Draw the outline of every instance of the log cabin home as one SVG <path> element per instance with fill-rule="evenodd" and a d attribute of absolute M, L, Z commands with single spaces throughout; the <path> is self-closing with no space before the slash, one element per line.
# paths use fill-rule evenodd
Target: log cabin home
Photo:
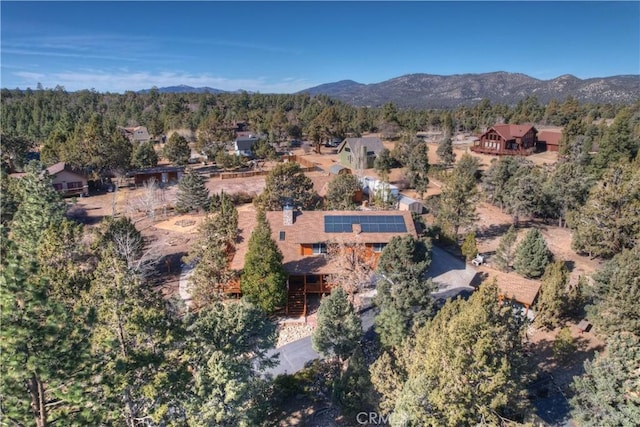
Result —
<path fill-rule="evenodd" d="M 307 296 L 313 294 L 329 294 L 332 288 L 331 276 L 340 272 L 336 262 L 327 256 L 327 246 L 333 243 L 340 243 L 348 245 L 361 244 L 374 267 L 383 249 L 392 238 L 409 234 L 417 238 L 416 230 L 410 211 L 297 211 L 290 207 L 286 207 L 281 211 L 266 212 L 266 216 L 271 228 L 273 238 L 283 255 L 283 265 L 289 276 L 287 283 L 288 294 L 286 314 L 290 316 L 307 316 Z M 242 271 L 249 238 L 255 224 L 255 219 L 239 217 L 239 227 L 241 236 L 231 263 L 231 270 Z M 240 294 L 240 284 L 236 281 L 224 288 L 227 294 Z"/>
<path fill-rule="evenodd" d="M 519 155 L 524 156 L 532 154 L 535 152 L 538 140 L 537 137 L 538 131 L 531 125 L 497 124 L 490 128 L 480 136 L 479 140 L 475 141 L 470 151 L 484 154 L 505 155 Z"/>

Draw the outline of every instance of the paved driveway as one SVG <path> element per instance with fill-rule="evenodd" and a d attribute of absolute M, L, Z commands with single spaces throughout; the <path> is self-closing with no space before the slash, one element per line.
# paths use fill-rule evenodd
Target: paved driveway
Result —
<path fill-rule="evenodd" d="M 427 277 L 431 278 L 438 285 L 438 289 L 434 293 L 434 297 L 442 299 L 453 297 L 462 292 L 467 293 L 471 293 L 475 289 L 471 286 L 477 274 L 477 270 L 462 260 L 452 255 L 446 251 L 438 247 L 434 246 L 432 249 L 432 259 L 430 267 L 427 273 Z"/>

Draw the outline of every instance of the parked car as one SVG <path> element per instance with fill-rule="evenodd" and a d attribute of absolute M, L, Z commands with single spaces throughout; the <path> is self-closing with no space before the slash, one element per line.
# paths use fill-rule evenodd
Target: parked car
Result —
<path fill-rule="evenodd" d="M 293 147 L 301 147 L 302 143 L 301 141 L 297 140 L 291 140 L 290 142 L 290 146 Z"/>

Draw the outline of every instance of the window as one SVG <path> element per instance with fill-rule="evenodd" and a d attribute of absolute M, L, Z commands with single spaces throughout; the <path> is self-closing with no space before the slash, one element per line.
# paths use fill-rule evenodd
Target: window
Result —
<path fill-rule="evenodd" d="M 314 255 L 321 254 L 326 254 L 327 252 L 326 244 L 324 243 L 317 243 L 312 245 L 312 252 Z"/>
<path fill-rule="evenodd" d="M 285 239 L 285 231 L 280 231 L 279 234 L 279 239 L 280 241 L 284 241 Z"/>
<path fill-rule="evenodd" d="M 60 183 L 54 183 L 53 185 L 55 190 L 58 191 L 62 191 L 63 189 L 63 185 Z"/>
<path fill-rule="evenodd" d="M 373 246 L 373 251 L 377 253 L 381 253 L 386 245 L 386 243 L 374 243 Z"/>
<path fill-rule="evenodd" d="M 67 185 L 67 189 L 75 189 L 82 188 L 83 186 L 82 182 L 68 182 Z"/>
<path fill-rule="evenodd" d="M 351 151 L 349 147 L 345 147 L 344 150 L 344 151 L 348 152 L 352 152 Z"/>

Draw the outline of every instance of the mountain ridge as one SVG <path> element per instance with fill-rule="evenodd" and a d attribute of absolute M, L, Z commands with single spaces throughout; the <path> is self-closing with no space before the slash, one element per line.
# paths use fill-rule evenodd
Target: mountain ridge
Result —
<path fill-rule="evenodd" d="M 473 105 L 487 98 L 491 103 L 513 105 L 530 95 L 536 96 L 539 102 L 546 104 L 553 99 L 561 101 L 570 96 L 580 102 L 626 104 L 640 100 L 640 75 L 620 75 L 582 79 L 570 74 L 564 74 L 549 80 L 542 80 L 520 73 L 497 71 L 488 73 L 469 73 L 446 75 L 419 73 L 408 74 L 392 78 L 381 82 L 366 84 L 351 80 L 343 80 L 323 84 L 302 90 L 296 93 L 308 93 L 313 96 L 325 95 L 355 106 L 378 107 L 390 102 L 401 108 L 453 108 Z M 160 93 L 239 93 L 243 90 L 229 91 L 207 87 L 194 87 L 182 85 L 157 88 Z M 148 93 L 150 89 L 144 89 L 137 93 Z"/>

